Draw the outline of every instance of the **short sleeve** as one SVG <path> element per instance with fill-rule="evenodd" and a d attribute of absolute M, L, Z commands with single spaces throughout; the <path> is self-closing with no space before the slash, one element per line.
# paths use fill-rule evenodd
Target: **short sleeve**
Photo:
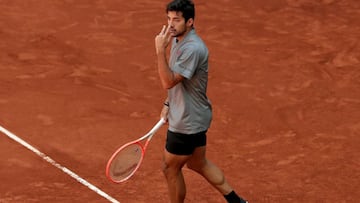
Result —
<path fill-rule="evenodd" d="M 188 47 L 180 51 L 179 55 L 173 67 L 172 66 L 172 70 L 180 74 L 186 78 L 189 79 L 192 77 L 198 66 L 200 54 L 199 50 L 194 46 L 188 46 Z"/>

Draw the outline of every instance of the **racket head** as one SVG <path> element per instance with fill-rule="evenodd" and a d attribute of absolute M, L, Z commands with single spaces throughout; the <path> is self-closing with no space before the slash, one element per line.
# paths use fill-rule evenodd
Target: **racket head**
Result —
<path fill-rule="evenodd" d="M 110 181 L 115 183 L 119 183 L 123 182 L 127 180 L 136 172 L 140 165 L 143 159 L 145 152 L 144 147 L 138 142 L 133 142 L 124 145 L 120 148 L 112 155 L 107 164 L 106 171 L 106 175 Z"/>

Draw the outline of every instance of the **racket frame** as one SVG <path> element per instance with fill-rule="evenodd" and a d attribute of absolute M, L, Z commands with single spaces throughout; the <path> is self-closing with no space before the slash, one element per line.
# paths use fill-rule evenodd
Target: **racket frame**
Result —
<path fill-rule="evenodd" d="M 127 143 L 123 145 L 117 150 L 115 151 L 108 161 L 106 167 L 106 175 L 108 179 L 112 182 L 116 183 L 120 183 L 125 181 L 132 177 L 135 172 L 137 171 L 141 164 L 144 158 L 146 149 L 150 141 L 155 133 L 159 130 L 162 125 L 166 123 L 165 119 L 161 118 L 151 130 L 143 136 L 133 141 Z M 124 149 L 130 145 L 134 145 L 132 144 L 136 144 L 140 146 L 141 150 L 141 156 L 139 162 L 138 162 L 136 167 L 127 177 L 120 180 L 115 180 L 111 178 L 110 171 L 110 167 L 112 163 L 118 154 Z M 145 140 L 146 139 L 147 139 L 144 145 L 141 144 L 141 141 Z"/>

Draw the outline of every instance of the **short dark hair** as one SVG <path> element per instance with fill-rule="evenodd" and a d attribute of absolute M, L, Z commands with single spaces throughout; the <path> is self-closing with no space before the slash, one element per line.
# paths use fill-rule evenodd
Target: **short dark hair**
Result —
<path fill-rule="evenodd" d="M 168 13 L 170 11 L 182 12 L 184 18 L 186 23 L 191 17 L 194 21 L 195 17 L 195 8 L 194 3 L 190 0 L 174 0 L 168 4 L 166 8 L 166 13 Z"/>

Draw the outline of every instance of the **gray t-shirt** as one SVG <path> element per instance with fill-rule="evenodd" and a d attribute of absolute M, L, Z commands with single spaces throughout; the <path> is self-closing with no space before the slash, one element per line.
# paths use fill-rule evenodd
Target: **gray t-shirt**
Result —
<path fill-rule="evenodd" d="M 207 130 L 210 126 L 212 118 L 212 111 L 211 104 L 206 95 L 208 78 L 208 50 L 203 41 L 199 38 L 194 29 L 192 29 L 185 37 L 182 41 L 177 43 L 175 38 L 172 44 L 169 65 L 171 70 L 182 75 L 185 79 L 172 88 L 168 90 L 168 95 L 170 107 L 169 112 L 169 130 L 174 132 L 186 134 L 192 134 Z"/>

